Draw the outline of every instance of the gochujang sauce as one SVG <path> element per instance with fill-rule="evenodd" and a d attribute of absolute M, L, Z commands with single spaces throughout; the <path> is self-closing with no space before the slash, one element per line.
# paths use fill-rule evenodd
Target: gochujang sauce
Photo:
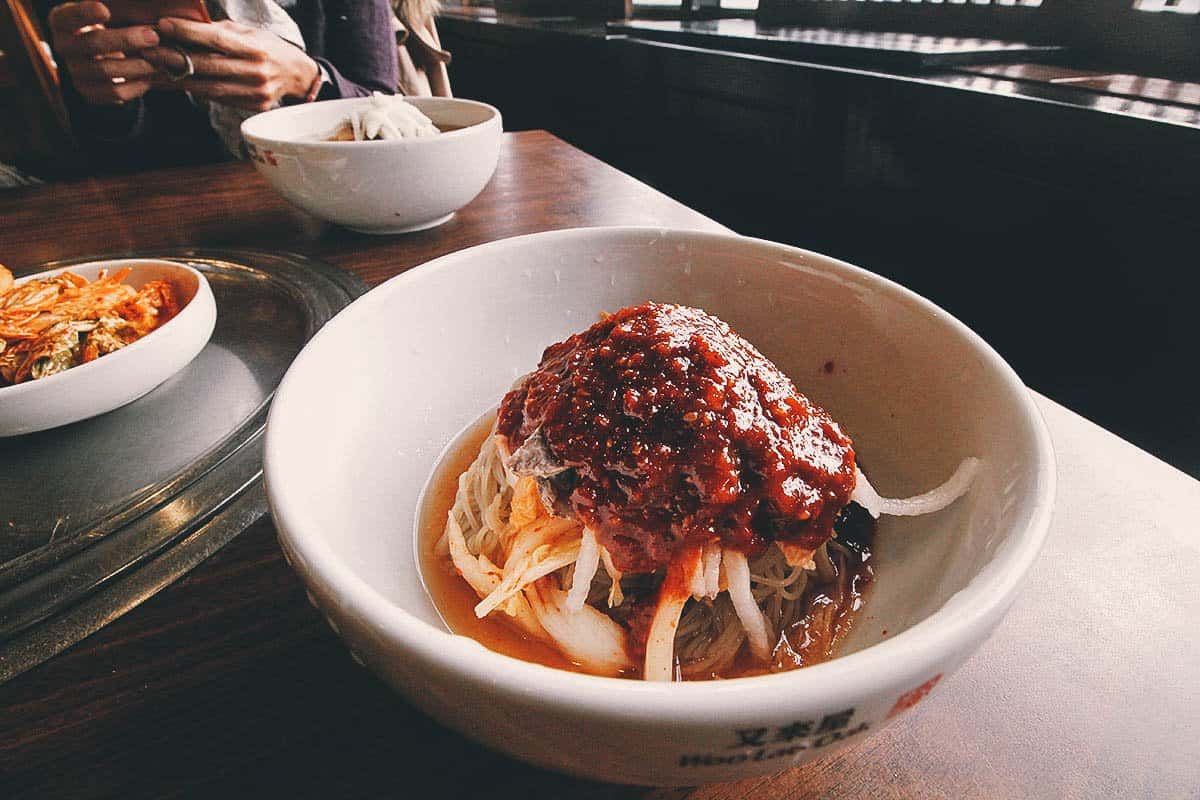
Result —
<path fill-rule="evenodd" d="M 722 545 L 754 555 L 775 540 L 814 550 L 832 536 L 834 518 L 849 501 L 856 480 L 852 443 L 828 414 L 799 392 L 786 375 L 722 321 L 696 308 L 649 303 L 623 310 L 546 350 L 538 368 L 505 396 L 499 410 L 498 432 L 507 439 L 509 452 L 536 451 L 557 493 L 556 504 L 594 530 L 620 570 L 640 574 L 665 567 L 686 541 L 719 538 Z"/>

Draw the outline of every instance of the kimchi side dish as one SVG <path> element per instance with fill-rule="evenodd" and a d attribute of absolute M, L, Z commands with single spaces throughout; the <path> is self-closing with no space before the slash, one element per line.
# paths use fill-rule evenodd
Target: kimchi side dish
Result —
<path fill-rule="evenodd" d="M 121 349 L 158 328 L 179 312 L 179 303 L 172 286 L 164 281 L 151 281 L 138 290 L 122 282 L 131 270 L 125 268 L 111 275 L 103 272 L 93 281 L 68 271 L 46 278 L 14 285 L 12 273 L 0 265 L 0 387 L 18 384 L 47 377 Z"/>

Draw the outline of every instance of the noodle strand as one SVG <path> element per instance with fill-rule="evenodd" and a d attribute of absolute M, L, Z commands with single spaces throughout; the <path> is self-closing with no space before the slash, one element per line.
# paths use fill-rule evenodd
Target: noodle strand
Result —
<path fill-rule="evenodd" d="M 723 556 L 723 563 L 726 573 L 730 599 L 746 633 L 749 645 L 754 656 L 761 661 L 769 661 L 771 654 L 771 647 L 765 619 L 754 598 L 751 587 L 749 567 L 744 553 L 727 549 Z"/>

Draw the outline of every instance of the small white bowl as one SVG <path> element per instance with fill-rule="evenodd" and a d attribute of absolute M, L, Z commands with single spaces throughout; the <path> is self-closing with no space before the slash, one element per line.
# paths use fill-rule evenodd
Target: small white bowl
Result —
<path fill-rule="evenodd" d="M 102 269 L 113 273 L 125 267 L 131 267 L 130 275 L 123 281 L 136 289 L 153 280 L 167 280 L 177 293 L 182 308 L 178 314 L 155 331 L 119 350 L 49 377 L 0 388 L 0 437 L 20 435 L 65 425 L 105 413 L 132 402 L 152 390 L 183 368 L 201 351 L 212 335 L 216 318 L 216 305 L 208 282 L 200 272 L 183 264 L 155 259 L 120 259 L 79 264 L 20 278 L 15 284 L 71 271 L 93 281 Z"/>
<path fill-rule="evenodd" d="M 241 132 L 257 169 L 285 199 L 316 216 L 363 233 L 392 234 L 426 229 L 443 223 L 480 193 L 496 169 L 502 133 L 501 113 L 494 107 L 480 102 L 454 98 L 413 98 L 406 99 L 439 125 L 466 126 L 428 138 L 363 142 L 321 141 L 348 119 L 352 108 L 370 101 L 366 98 L 352 98 L 284 107 L 253 116 L 242 123 Z"/>
<path fill-rule="evenodd" d="M 268 495 L 285 554 L 310 589 L 310 597 L 361 660 L 431 716 L 493 747 L 537 764 L 602 780 L 640 784 L 691 785 L 775 772 L 818 757 L 876 730 L 917 702 L 985 640 L 1006 612 L 1047 531 L 1056 480 L 1051 442 L 1027 389 L 994 350 L 944 310 L 882 277 L 808 251 L 736 236 L 646 229 L 597 228 L 554 232 L 505 240 L 447 255 L 385 283 L 339 314 L 300 353 L 279 388 L 268 423 L 264 458 Z M 758 347 L 843 424 L 875 486 L 888 496 L 908 496 L 943 482 L 966 455 L 982 458 L 982 470 L 968 494 L 943 512 L 919 518 L 882 518 L 875 541 L 876 580 L 861 618 L 836 659 L 798 671 L 721 681 L 663 684 L 582 675 L 515 660 L 446 631 L 419 578 L 413 548 L 418 498 L 440 453 L 461 429 L 497 403 L 514 378 L 536 366 L 544 347 L 592 324 L 599 314 L 650 299 L 694 305 L 716 314 Z"/>

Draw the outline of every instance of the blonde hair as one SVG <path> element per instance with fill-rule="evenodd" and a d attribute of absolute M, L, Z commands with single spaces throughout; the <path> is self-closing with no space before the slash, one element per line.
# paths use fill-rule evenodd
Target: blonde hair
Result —
<path fill-rule="evenodd" d="M 434 16 L 442 9 L 439 0 L 391 0 L 391 4 L 397 16 L 405 20 L 424 20 Z"/>

